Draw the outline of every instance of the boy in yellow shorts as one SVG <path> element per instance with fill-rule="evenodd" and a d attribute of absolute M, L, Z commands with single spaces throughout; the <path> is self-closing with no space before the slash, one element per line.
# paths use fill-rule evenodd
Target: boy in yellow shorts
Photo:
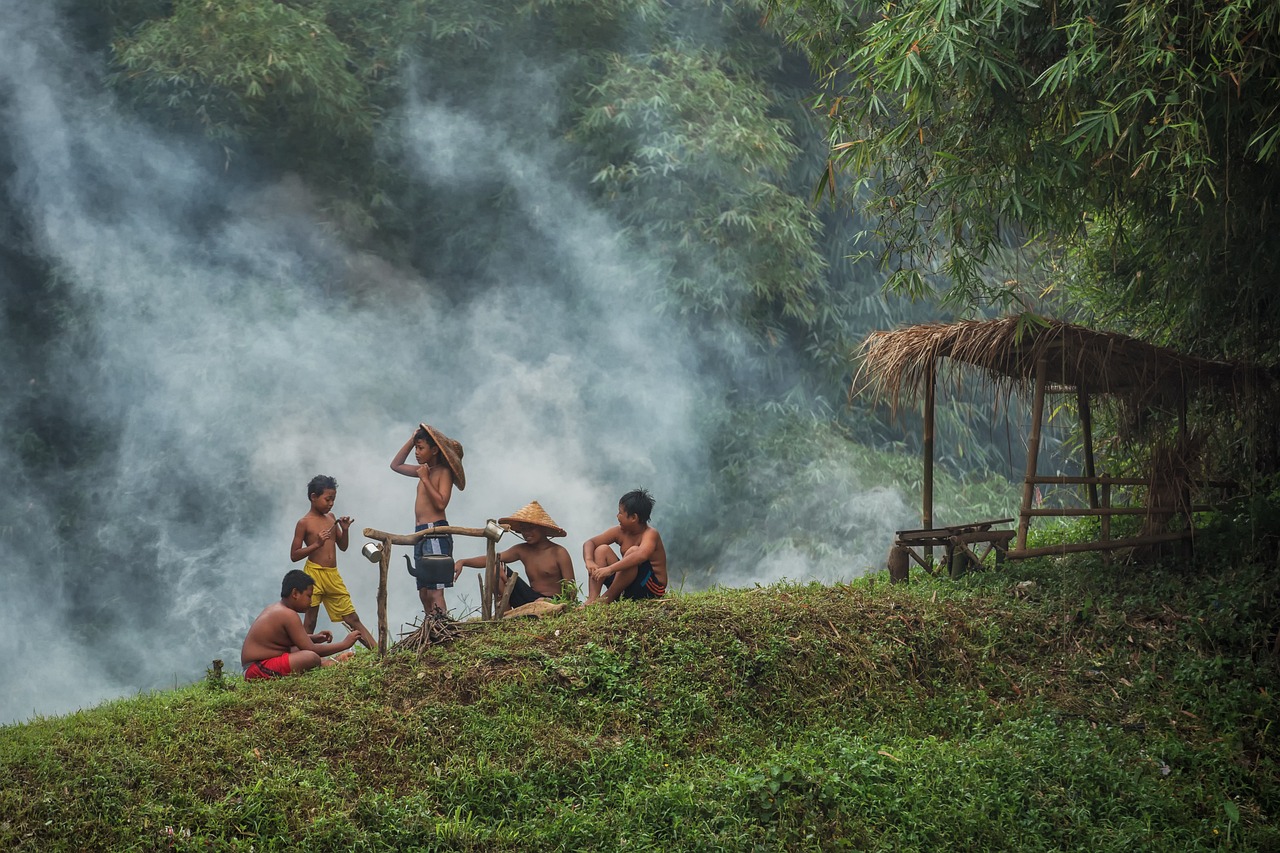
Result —
<path fill-rule="evenodd" d="M 343 623 L 359 634 L 359 641 L 368 648 L 377 649 L 376 640 L 357 615 L 346 586 L 336 567 L 336 549 L 347 550 L 352 517 L 335 518 L 331 510 L 336 500 L 337 481 L 331 476 L 316 475 L 308 485 L 309 511 L 297 522 L 291 548 L 291 561 L 296 562 L 306 557 L 304 571 L 315 581 L 311 604 L 304 614 L 305 633 L 310 634 L 316 629 L 320 602 L 324 604 L 329 620 Z"/>

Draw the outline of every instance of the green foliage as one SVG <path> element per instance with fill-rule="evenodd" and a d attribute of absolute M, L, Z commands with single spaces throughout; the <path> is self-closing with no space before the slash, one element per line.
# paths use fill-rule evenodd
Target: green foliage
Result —
<path fill-rule="evenodd" d="M 177 0 L 171 16 L 152 20 L 115 42 L 115 57 L 122 68 L 117 83 L 142 108 L 167 116 L 172 124 L 198 124 L 212 139 L 230 142 L 276 134 L 276 142 L 268 149 L 278 156 L 305 163 L 309 158 L 338 156 L 343 149 L 368 147 L 374 114 L 360 80 L 348 67 L 348 50 L 320 16 L 270 0 Z"/>
<path fill-rule="evenodd" d="M 298 677 L 208 691 L 200 685 L 109 704 L 65 717 L 0 728 L 0 845 L 12 850 L 137 849 L 730 849 L 1161 849 L 1271 848 L 1277 843 L 1277 671 L 1257 645 L 1276 620 L 1274 580 L 1254 564 L 1205 575 L 1183 567 L 1135 575 L 1084 559 L 1031 562 L 950 582 L 918 576 L 910 587 L 890 586 L 880 577 L 846 587 L 798 586 L 675 597 L 663 602 L 595 607 L 544 621 L 523 620 L 467 629 L 459 640 L 423 654 L 361 655 L 348 664 Z M 1012 580 L 1036 580 L 1032 596 L 1011 596 Z M 1087 621 L 1073 616 L 1086 598 L 1092 601 Z"/>
<path fill-rule="evenodd" d="M 808 52 L 825 83 L 815 105 L 830 116 L 833 162 L 871 192 L 871 206 L 882 218 L 888 259 L 903 264 L 894 281 L 913 294 L 931 289 L 922 272 L 940 269 L 959 285 L 947 297 L 960 306 L 980 299 L 1015 305 L 1040 298 L 1039 290 L 1063 288 L 1100 315 L 1131 330 L 1194 352 L 1272 358 L 1280 314 L 1271 295 L 1271 264 L 1262 247 L 1275 242 L 1277 194 L 1280 8 L 1271 3 L 1145 2 L 1106 5 L 1087 0 L 1047 5 L 1020 0 L 977 3 L 912 0 L 886 7 L 879 3 L 775 0 L 774 24 Z M 1034 246 L 1021 268 L 994 282 L 983 274 L 1010 248 Z"/>

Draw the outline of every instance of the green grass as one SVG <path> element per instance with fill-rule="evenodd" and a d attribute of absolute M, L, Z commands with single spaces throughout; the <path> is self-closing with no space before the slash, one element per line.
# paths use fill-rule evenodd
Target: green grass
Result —
<path fill-rule="evenodd" d="M 1276 723 L 1280 677 L 1268 647 L 1278 622 L 1276 572 L 1245 565 L 1213 571 L 1114 569 L 1083 559 L 1019 563 L 952 581 L 917 578 L 905 588 L 876 575 L 851 585 L 722 590 L 572 613 L 552 619 L 467 627 L 459 640 L 421 655 L 361 656 L 349 664 L 295 678 L 246 684 L 234 676 L 0 730 L 0 850 L 841 850 L 1279 849 Z"/>

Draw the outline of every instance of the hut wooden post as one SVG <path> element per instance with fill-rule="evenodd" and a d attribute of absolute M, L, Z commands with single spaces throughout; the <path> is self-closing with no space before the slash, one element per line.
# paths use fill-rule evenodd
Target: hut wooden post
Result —
<path fill-rule="evenodd" d="M 391 542 L 384 538 L 381 542 L 381 551 L 379 561 L 379 585 L 376 599 L 378 623 L 378 643 L 380 656 L 386 656 L 388 643 L 387 602 L 387 590 L 390 558 L 391 554 Z"/>
<path fill-rule="evenodd" d="M 936 373 L 936 361 L 930 361 L 925 379 L 925 396 L 923 418 L 923 462 L 922 495 L 922 528 L 933 529 L 934 446 L 935 438 Z M 927 560 L 932 564 L 933 548 L 928 546 L 925 550 Z"/>
<path fill-rule="evenodd" d="M 1077 400 L 1083 440 L 1084 460 L 1084 473 L 1087 478 L 1094 479 L 1096 475 L 1090 401 L 1086 387 L 1081 383 L 1077 389 Z M 1094 509 L 1099 508 L 1099 502 L 1097 486 L 1096 482 L 1089 482 L 1088 487 L 1089 506 Z"/>
<path fill-rule="evenodd" d="M 1036 361 L 1034 394 L 1028 445 L 1028 454 L 1021 509 L 1016 537 L 1016 546 L 1018 550 L 1025 550 L 1035 487 L 1034 481 L 1038 470 L 1038 454 L 1041 436 L 1041 423 L 1043 418 L 1046 384 L 1047 366 L 1046 359 L 1042 356 Z"/>

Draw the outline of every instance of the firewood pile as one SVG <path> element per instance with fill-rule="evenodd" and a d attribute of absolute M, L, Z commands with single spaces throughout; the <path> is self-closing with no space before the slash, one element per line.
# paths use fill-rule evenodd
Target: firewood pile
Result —
<path fill-rule="evenodd" d="M 415 622 L 410 630 L 401 634 L 399 640 L 392 646 L 391 651 L 409 650 L 421 653 L 433 645 L 445 643 L 457 638 L 462 633 L 457 623 L 445 616 L 438 614 L 424 617 L 421 622 Z"/>

